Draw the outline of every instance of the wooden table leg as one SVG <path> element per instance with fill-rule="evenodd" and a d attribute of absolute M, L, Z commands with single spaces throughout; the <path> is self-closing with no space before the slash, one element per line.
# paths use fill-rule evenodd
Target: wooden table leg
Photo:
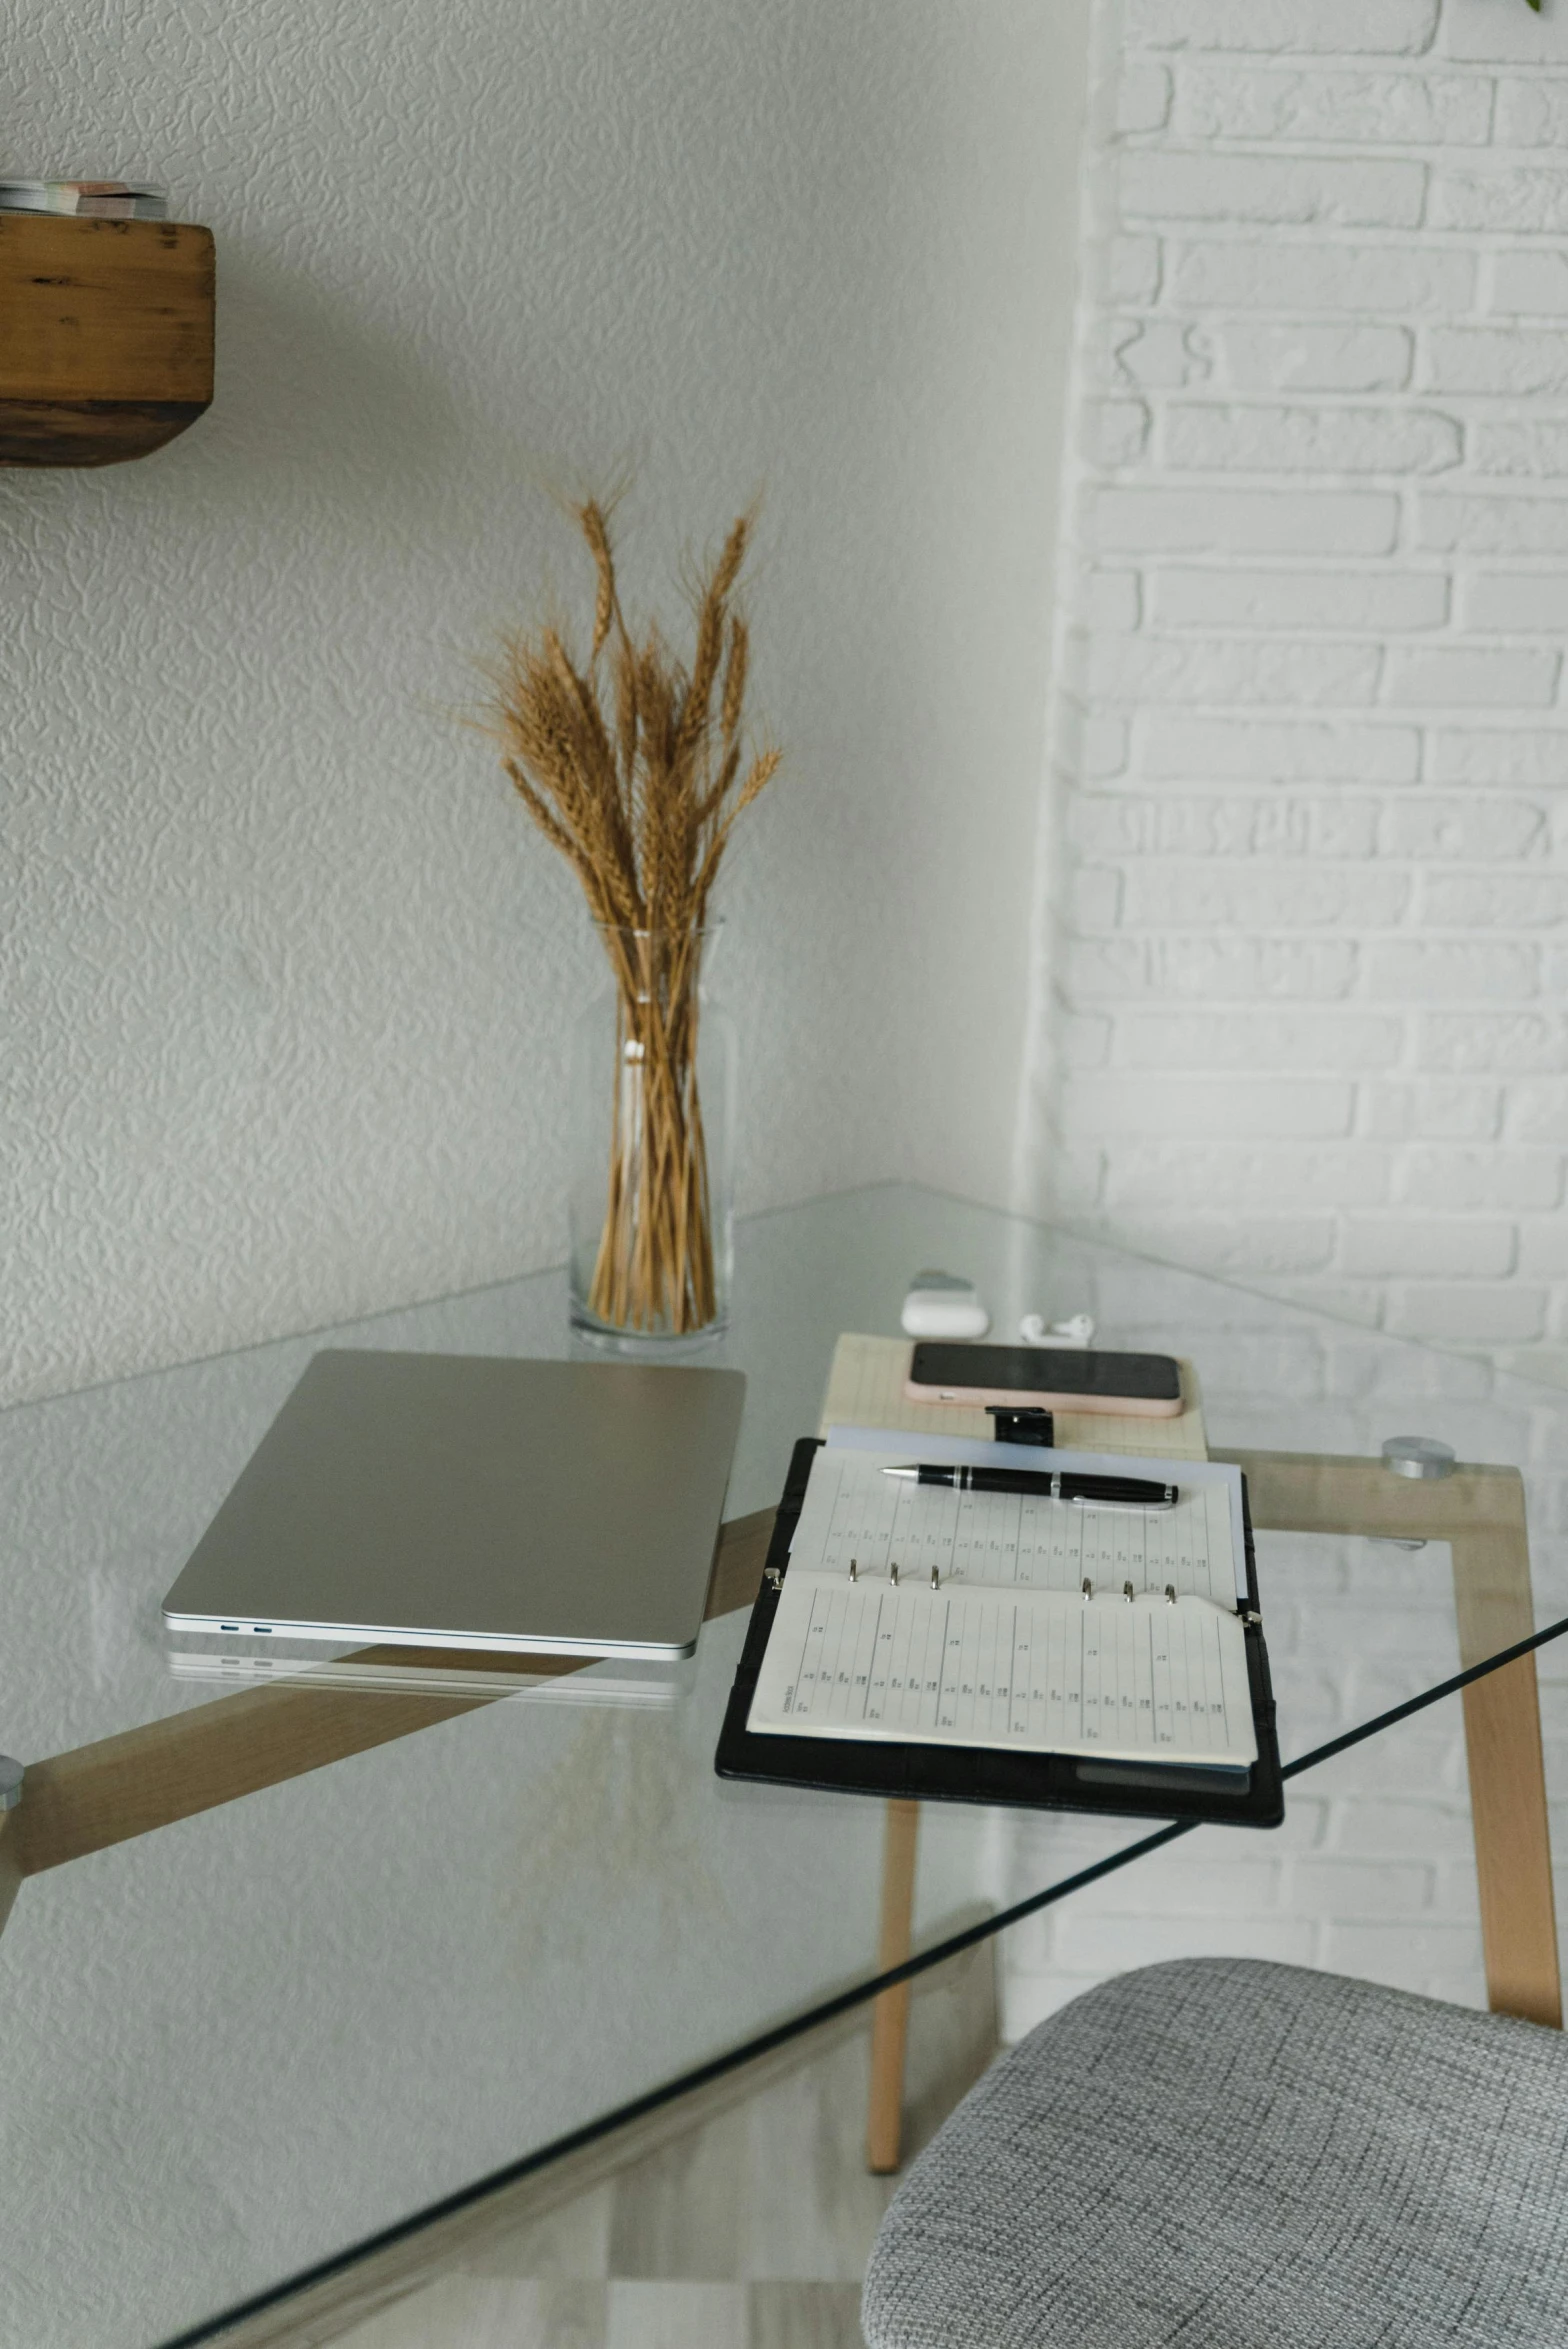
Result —
<path fill-rule="evenodd" d="M 499 1674 L 494 1691 L 467 1695 L 336 1689 L 283 1679 L 258 1689 L 233 1694 L 28 1765 L 18 1807 L 0 1814 L 0 1929 L 4 1926 L 20 1880 L 480 1708 L 510 1694 L 518 1667 L 544 1678 L 582 1670 L 582 1659 L 393 1648 L 363 1650 L 359 1659 L 392 1669 L 461 1664 L 479 1674 L 488 1662 Z M 758 1593 L 775 1513 L 770 1509 L 722 1525 L 707 1609 L 709 1620 L 753 1603 Z"/>
<path fill-rule="evenodd" d="M 14 1838 L 7 1837 L 7 1829 L 11 1813 L 0 1814 L 0 1931 L 3 1931 L 21 1884 L 21 1869 L 16 1852 Z"/>
<path fill-rule="evenodd" d="M 1563 2016 L 1535 1655 L 1530 1655 L 1464 1690 L 1462 1699 L 1489 2008 L 1561 2029 Z M 1530 1634 L 1534 1627 L 1527 1537 L 1521 1504 L 1517 1525 L 1494 1524 L 1450 1537 L 1462 1665 L 1467 1666 Z"/>
<path fill-rule="evenodd" d="M 906 1982 L 881 1993 L 873 2002 L 867 2145 L 867 2166 L 874 2175 L 896 2172 L 900 2161 L 905 2056 L 911 1985 Z M 910 1799 L 889 1801 L 886 1814 L 877 1969 L 880 1973 L 903 1962 L 911 1953 L 919 1805 Z"/>
<path fill-rule="evenodd" d="M 1461 1663 L 1466 1669 L 1533 1632 L 1534 1622 L 1523 1482 L 1516 1468 L 1461 1465 L 1449 1477 L 1428 1481 L 1402 1479 L 1372 1458 L 1220 1450 L 1215 1456 L 1238 1464 L 1246 1475 L 1256 1528 L 1438 1541 L 1450 1544 Z M 1463 1704 L 1488 1998 L 1490 2009 L 1561 2028 L 1562 2010 L 1549 1829 L 1534 1656 L 1523 1659 L 1465 1690 Z"/>

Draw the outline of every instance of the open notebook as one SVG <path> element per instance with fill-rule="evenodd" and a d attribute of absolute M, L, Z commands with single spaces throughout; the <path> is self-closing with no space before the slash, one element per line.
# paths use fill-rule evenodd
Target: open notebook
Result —
<path fill-rule="evenodd" d="M 1183 1460 L 1175 1509 L 1103 1511 L 1037 1497 L 962 1494 L 885 1477 L 883 1467 L 920 1458 L 1018 1461 L 1018 1449 L 940 1437 L 890 1439 L 885 1432 L 837 1428 L 814 1458 L 746 1724 L 749 1733 L 976 1748 L 1245 1772 L 1258 1758 L 1242 1608 L 1247 1586 L 1239 1472 L 1222 1464 Z M 1126 1469 L 1125 1457 L 1045 1450 L 1030 1454 L 1029 1468 Z"/>

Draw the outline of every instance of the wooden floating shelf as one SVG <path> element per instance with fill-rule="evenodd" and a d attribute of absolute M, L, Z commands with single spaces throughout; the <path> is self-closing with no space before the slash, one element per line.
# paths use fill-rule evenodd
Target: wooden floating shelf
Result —
<path fill-rule="evenodd" d="M 144 456 L 169 442 L 205 412 L 213 396 L 215 260 L 212 235 L 206 228 L 166 222 L 0 212 L 0 465 L 34 467 L 99 466 Z"/>

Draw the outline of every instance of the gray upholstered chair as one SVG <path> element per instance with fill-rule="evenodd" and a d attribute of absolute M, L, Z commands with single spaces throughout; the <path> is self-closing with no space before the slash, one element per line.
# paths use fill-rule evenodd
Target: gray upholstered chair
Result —
<path fill-rule="evenodd" d="M 1318 1972 L 1248 1961 L 1195 1960 L 1137 1970 L 1066 2006 L 993 2066 L 910 2171 L 879 2229 L 864 2289 L 863 2326 L 868 2349 L 1561 2349 L 1568 2344 L 1568 2045 L 1559 2033 Z"/>

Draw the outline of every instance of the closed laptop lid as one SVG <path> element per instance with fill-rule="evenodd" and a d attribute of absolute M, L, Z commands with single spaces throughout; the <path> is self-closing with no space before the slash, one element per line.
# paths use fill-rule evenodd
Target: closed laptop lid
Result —
<path fill-rule="evenodd" d="M 740 1373 L 716 1369 L 332 1350 L 313 1358 L 164 1601 L 165 1621 L 178 1628 L 661 1657 L 691 1652 L 702 1620 L 746 1383 Z"/>

